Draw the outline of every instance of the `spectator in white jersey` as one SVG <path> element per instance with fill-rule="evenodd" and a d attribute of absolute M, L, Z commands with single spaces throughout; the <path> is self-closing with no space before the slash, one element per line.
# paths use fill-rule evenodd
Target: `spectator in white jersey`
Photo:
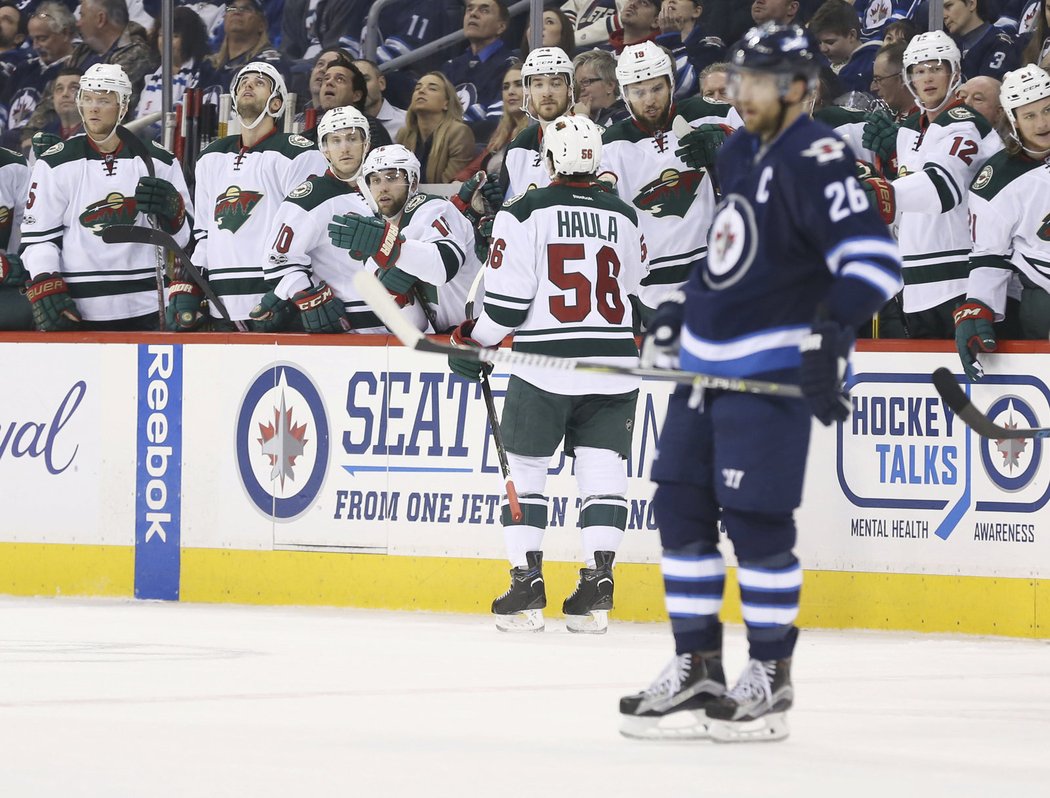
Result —
<path fill-rule="evenodd" d="M 174 9 L 172 36 L 173 64 L 179 65 L 178 70 L 171 76 L 172 103 L 177 104 L 181 102 L 186 89 L 196 87 L 203 62 L 209 54 L 204 23 L 192 9 L 181 6 Z M 163 66 L 159 67 L 146 78 L 135 117 L 139 118 L 162 111 Z M 145 130 L 144 137 L 159 141 L 162 131 L 162 121 L 156 121 Z M 159 48 L 160 26 L 159 20 L 150 32 L 150 43 L 155 48 Z"/>

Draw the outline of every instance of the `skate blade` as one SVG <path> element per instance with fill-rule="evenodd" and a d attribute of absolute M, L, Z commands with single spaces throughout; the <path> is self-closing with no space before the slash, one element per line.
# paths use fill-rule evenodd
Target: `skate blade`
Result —
<path fill-rule="evenodd" d="M 619 731 L 624 737 L 640 740 L 704 740 L 710 738 L 709 729 L 710 720 L 703 711 L 684 710 L 659 717 L 621 715 L 622 723 Z"/>
<path fill-rule="evenodd" d="M 785 739 L 790 733 L 785 712 L 779 712 L 765 715 L 750 721 L 728 721 L 709 719 L 709 732 L 712 740 L 721 743 L 746 742 L 771 742 Z"/>
<path fill-rule="evenodd" d="M 544 630 L 544 620 L 542 610 L 526 610 L 519 613 L 504 615 L 495 615 L 495 622 L 498 630 L 506 632 L 538 632 Z"/>
<path fill-rule="evenodd" d="M 574 633 L 603 634 L 607 632 L 608 626 L 608 611 L 602 610 L 597 610 L 583 616 L 571 615 L 565 615 L 567 631 Z"/>

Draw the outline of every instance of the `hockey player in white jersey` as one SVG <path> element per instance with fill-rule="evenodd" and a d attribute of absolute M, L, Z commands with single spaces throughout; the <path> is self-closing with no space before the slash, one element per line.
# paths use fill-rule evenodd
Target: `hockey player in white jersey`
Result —
<path fill-rule="evenodd" d="M 902 76 L 920 109 L 898 127 L 887 115 L 873 115 L 865 126 L 864 145 L 876 151 L 887 163 L 896 155 L 898 173 L 886 198 L 895 205 L 895 214 L 899 214 L 898 238 L 904 266 L 903 308 L 905 323 L 911 338 L 954 338 L 953 312 L 965 296 L 970 246 L 967 188 L 983 162 L 1002 147 L 1000 138 L 983 118 L 956 98 L 954 93 L 961 80 L 961 54 L 955 42 L 940 30 L 915 36 L 904 51 Z"/>
<path fill-rule="evenodd" d="M 1050 333 L 1050 177 L 1046 164 L 1050 154 L 1050 74 L 1033 64 L 1005 74 L 999 98 L 1013 133 L 1007 140 L 1005 148 L 986 162 L 974 179 L 969 192 L 970 223 L 973 240 L 965 302 L 955 311 L 956 343 L 965 373 L 972 380 L 980 380 L 984 372 L 978 356 L 998 349 L 994 322 L 1005 319 L 1008 287 L 1012 277 L 1018 275 L 1023 287 L 1018 311 L 1022 337 L 1045 341 Z"/>
<path fill-rule="evenodd" d="M 379 209 L 380 216 L 336 215 L 328 227 L 331 240 L 336 247 L 349 251 L 351 257 L 368 260 L 371 268 L 378 269 L 378 278 L 404 309 L 416 302 L 427 315 L 435 332 L 448 331 L 465 319 L 464 308 L 469 287 L 482 266 L 475 253 L 474 232 L 469 222 L 448 199 L 419 192 L 420 163 L 412 153 L 400 144 L 374 148 L 365 159 L 362 174 Z"/>
<path fill-rule="evenodd" d="M 26 289 L 38 330 L 153 330 L 159 327 L 156 247 L 140 244 L 109 244 L 102 242 L 101 233 L 111 225 L 148 225 L 147 216 L 154 216 L 158 225 L 184 247 L 189 243 L 191 205 L 184 177 L 172 153 L 152 143 L 142 143 L 120 127 L 132 94 L 132 85 L 120 65 L 98 64 L 89 68 L 80 80 L 77 103 L 86 133 L 50 147 L 34 165 L 22 225 L 22 259 L 30 277 Z"/>
<path fill-rule="evenodd" d="M 493 200 L 497 185 L 502 195 L 498 200 L 517 196 L 532 188 L 547 186 L 551 182 L 542 155 L 542 141 L 545 129 L 553 120 L 567 113 L 573 102 L 574 67 L 570 58 L 559 47 L 541 47 L 530 52 L 521 66 L 522 94 L 522 110 L 537 123 L 526 128 L 508 145 L 498 183 L 494 180 L 484 189 L 487 197 Z"/>
<path fill-rule="evenodd" d="M 31 309 L 22 290 L 28 277 L 19 254 L 20 228 L 30 180 L 30 170 L 25 157 L 11 150 L 0 148 L 0 330 L 14 330 L 33 329 Z"/>
<path fill-rule="evenodd" d="M 268 317 L 252 320 L 250 315 L 267 293 L 264 268 L 271 224 L 282 200 L 311 175 L 323 174 L 328 165 L 312 141 L 300 135 L 280 133 L 277 124 L 286 111 L 287 93 L 282 75 L 269 63 L 252 61 L 240 70 L 232 85 L 233 108 L 241 123 L 241 134 L 219 138 L 205 149 L 196 163 L 195 206 L 197 210 L 193 262 L 205 275 L 235 322 L 244 322 L 249 330 L 269 332 L 284 330 L 299 319 L 293 304 L 285 300 L 269 309 Z M 179 279 L 171 285 L 172 329 L 191 330 L 209 322 L 212 330 L 232 329 L 212 307 L 209 320 L 202 311 L 203 294 L 196 285 Z"/>
<path fill-rule="evenodd" d="M 565 116 L 548 125 L 542 147 L 552 183 L 508 201 L 496 216 L 486 279 L 486 295 L 480 318 L 465 321 L 450 337 L 456 346 L 493 346 L 513 332 L 515 351 L 577 358 L 629 366 L 637 363 L 631 298 L 645 269 L 645 244 L 638 226 L 638 213 L 595 179 L 602 156 L 601 129 L 584 116 Z M 562 604 L 570 631 L 604 632 L 613 602 L 613 561 L 627 524 L 626 467 L 639 382 L 635 377 L 599 377 L 578 372 L 554 372 L 514 366 L 500 424 L 523 515 L 515 523 L 505 502 L 501 516 L 511 568 L 511 588 L 491 605 L 501 630 L 541 630 L 546 603 L 541 546 L 549 514 L 545 485 L 550 460 L 564 439 L 564 452 L 573 458 L 582 505 L 580 521 L 584 566 L 576 591 Z M 480 379 L 480 363 L 450 356 L 451 370 L 469 379 Z"/>
<path fill-rule="evenodd" d="M 716 186 L 710 170 L 710 160 L 685 162 L 676 151 L 681 150 L 677 134 L 671 128 L 674 117 L 679 114 L 692 126 L 714 126 L 719 143 L 726 135 L 721 126 L 736 128 L 743 124 L 731 106 L 696 97 L 674 104 L 674 66 L 668 54 L 652 41 L 626 46 L 617 61 L 616 74 L 632 118 L 610 126 L 603 135 L 602 179 L 613 183 L 620 197 L 639 211 L 639 223 L 649 245 L 649 273 L 643 282 L 639 299 L 646 308 L 655 308 L 665 296 L 683 284 L 691 270 L 707 251 L 706 239 L 716 201 Z M 686 138 L 695 138 L 704 134 L 695 132 Z"/>
<path fill-rule="evenodd" d="M 347 251 L 331 244 L 327 225 L 334 215 L 352 214 L 370 218 L 373 214 L 355 185 L 370 143 L 368 119 L 352 105 L 328 110 L 317 127 L 318 147 L 330 165 L 323 175 L 311 177 L 291 192 L 281 204 L 271 225 L 265 271 L 267 283 L 272 287 L 252 314 L 253 319 L 265 320 L 274 308 L 291 303 L 300 311 L 302 327 L 306 332 L 331 333 L 350 331 L 361 333 L 387 333 L 386 329 L 353 288 L 352 277 L 357 271 L 368 267 L 364 258 L 354 259 Z M 422 311 L 416 307 L 413 321 L 419 326 L 426 323 Z"/>

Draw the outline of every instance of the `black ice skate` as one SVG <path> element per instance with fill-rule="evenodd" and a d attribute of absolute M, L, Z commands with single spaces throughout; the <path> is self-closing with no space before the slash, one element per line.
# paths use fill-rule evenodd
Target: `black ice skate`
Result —
<path fill-rule="evenodd" d="M 567 631 L 599 634 L 606 633 L 608 625 L 608 613 L 613 607 L 613 591 L 614 587 L 612 567 L 615 552 L 607 551 L 595 551 L 595 569 L 582 568 L 576 590 L 563 602 L 563 611 L 566 616 Z"/>
<path fill-rule="evenodd" d="M 511 584 L 508 591 L 493 601 L 492 610 L 496 617 L 497 628 L 502 631 L 540 631 L 544 629 L 543 610 L 546 606 L 545 588 L 542 573 L 542 552 L 531 551 L 526 553 L 527 568 L 511 568 Z"/>
<path fill-rule="evenodd" d="M 720 699 L 708 705 L 705 711 L 710 719 L 710 736 L 719 742 L 758 741 L 773 741 L 786 738 L 789 733 L 785 712 L 792 707 L 793 689 L 790 677 L 791 658 L 780 660 L 750 660 L 736 685 Z"/>
<path fill-rule="evenodd" d="M 725 679 L 720 650 L 676 655 L 646 690 L 620 699 L 621 735 L 639 739 L 702 739 L 708 736 L 708 719 L 704 709 L 725 693 Z"/>

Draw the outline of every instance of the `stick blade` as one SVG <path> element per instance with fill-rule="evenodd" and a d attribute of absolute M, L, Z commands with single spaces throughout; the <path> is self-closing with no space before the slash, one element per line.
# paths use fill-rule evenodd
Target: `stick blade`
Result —
<path fill-rule="evenodd" d="M 382 322 L 401 342 L 404 346 L 415 349 L 425 336 L 402 314 L 400 309 L 380 281 L 368 270 L 359 270 L 354 274 L 352 281 L 355 289 Z"/>
<path fill-rule="evenodd" d="M 933 372 L 932 381 L 938 393 L 956 415 L 960 415 L 971 403 L 969 399 L 958 383 L 955 377 L 948 368 L 940 367 Z"/>
<path fill-rule="evenodd" d="M 131 225 L 112 225 L 103 229 L 101 236 L 102 240 L 106 243 L 152 243 L 152 231 L 148 228 Z"/>
<path fill-rule="evenodd" d="M 672 123 L 672 131 L 679 140 L 694 130 L 692 125 L 680 115 L 676 115 Z"/>

